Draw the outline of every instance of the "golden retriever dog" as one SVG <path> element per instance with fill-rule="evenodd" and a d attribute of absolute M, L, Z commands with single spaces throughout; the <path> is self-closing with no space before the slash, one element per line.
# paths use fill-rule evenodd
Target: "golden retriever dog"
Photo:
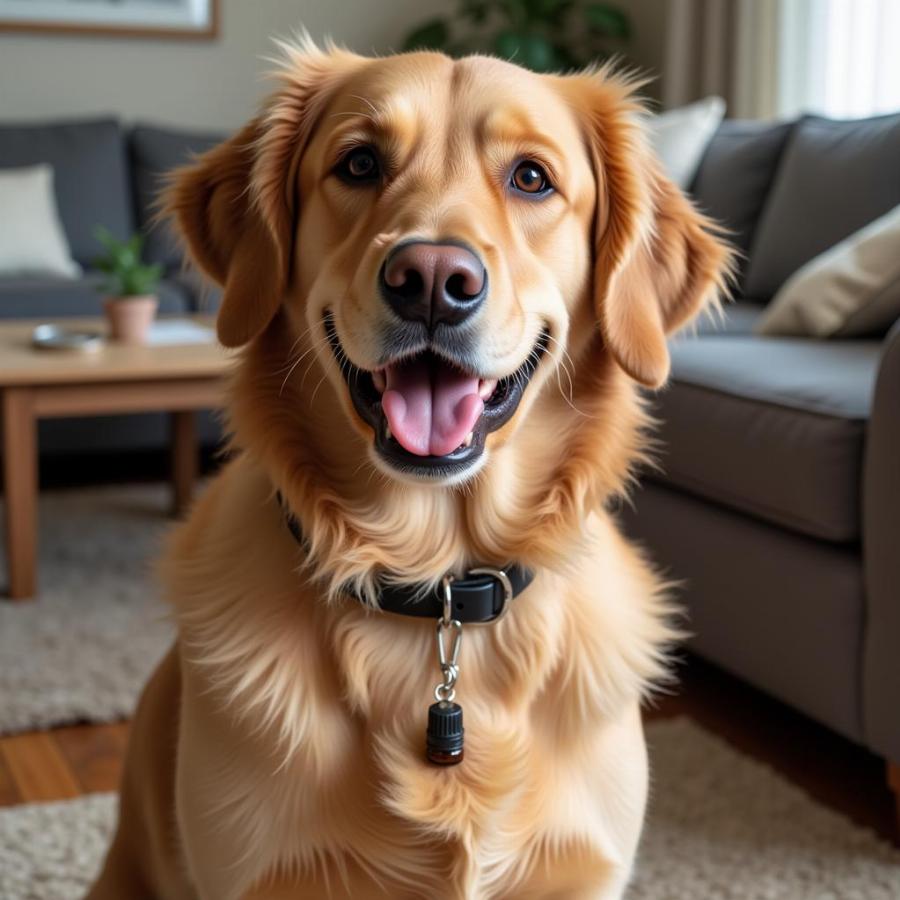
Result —
<path fill-rule="evenodd" d="M 179 638 L 146 687 L 133 724 L 117 833 L 91 899 L 239 900 L 298 898 L 619 898 L 626 889 L 642 827 L 649 775 L 638 705 L 665 668 L 665 649 L 675 634 L 662 584 L 607 511 L 609 500 L 624 491 L 647 443 L 640 385 L 661 386 L 669 369 L 666 336 L 692 319 L 718 293 L 730 255 L 713 228 L 665 176 L 644 138 L 644 112 L 630 80 L 604 70 L 546 77 L 495 59 L 419 53 L 372 59 L 302 41 L 286 48 L 276 92 L 249 125 L 176 175 L 168 201 L 195 263 L 224 289 L 216 327 L 222 344 L 240 349 L 228 406 L 235 453 L 173 536 L 162 571 Z M 454 586 L 485 566 L 503 590 L 497 622 L 456 626 Z M 439 766 L 426 755 L 426 721 L 436 696 L 448 710 L 453 692 L 464 713 L 464 753 Z M 417 602 L 440 603 L 438 619 L 378 609 L 381 598 L 406 585 Z M 534 577 L 509 593 L 502 581 L 514 567 Z M 461 629 L 463 642 L 438 665 L 435 634 L 449 647 Z"/>

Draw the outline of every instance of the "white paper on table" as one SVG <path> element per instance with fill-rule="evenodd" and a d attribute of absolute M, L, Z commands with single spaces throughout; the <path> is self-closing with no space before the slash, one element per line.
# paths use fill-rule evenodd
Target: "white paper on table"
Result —
<path fill-rule="evenodd" d="M 204 344 L 215 342 L 215 335 L 212 329 L 198 324 L 188 319 L 162 319 L 154 322 L 148 332 L 146 344 L 153 346 Z"/>

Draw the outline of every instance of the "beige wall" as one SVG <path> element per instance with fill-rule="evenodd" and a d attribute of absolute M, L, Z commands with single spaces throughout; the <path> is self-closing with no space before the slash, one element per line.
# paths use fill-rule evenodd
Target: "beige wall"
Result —
<path fill-rule="evenodd" d="M 272 54 L 271 34 L 286 35 L 303 23 L 316 38 L 327 34 L 361 52 L 373 49 L 383 51 L 398 43 L 410 25 L 445 5 L 439 0 L 391 0 L 387 3 L 355 0 L 222 0 L 221 35 L 214 41 L 151 40 L 104 37 L 77 37 L 0 34 L 0 119 L 29 119 L 113 112 L 130 120 L 141 119 L 202 128 L 232 128 L 244 122 L 267 89 L 261 75 L 268 67 L 261 57 Z"/>
<path fill-rule="evenodd" d="M 222 0 L 222 27 L 219 39 L 209 42 L 0 34 L 0 120 L 35 119 L 114 113 L 128 120 L 142 120 L 206 129 L 232 129 L 248 118 L 266 87 L 260 75 L 267 67 L 261 58 L 272 52 L 271 34 L 286 34 L 303 23 L 316 38 L 328 34 L 357 51 L 386 51 L 399 43 L 409 26 L 450 5 L 449 0 Z M 633 15 L 636 36 L 632 60 L 639 65 L 658 69 L 661 60 L 663 0 L 619 0 Z"/>

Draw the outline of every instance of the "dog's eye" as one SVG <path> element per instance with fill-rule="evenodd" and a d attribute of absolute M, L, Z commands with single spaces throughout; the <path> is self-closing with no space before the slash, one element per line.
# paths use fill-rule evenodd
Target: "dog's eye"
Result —
<path fill-rule="evenodd" d="M 511 185 L 516 191 L 534 196 L 544 194 L 550 191 L 552 187 L 544 170 L 539 164 L 531 161 L 523 161 L 518 164 L 512 173 Z"/>
<path fill-rule="evenodd" d="M 380 169 L 379 162 L 374 150 L 368 147 L 358 147 L 349 151 L 341 160 L 336 169 L 336 173 L 349 182 L 371 182 L 377 180 L 380 176 Z"/>

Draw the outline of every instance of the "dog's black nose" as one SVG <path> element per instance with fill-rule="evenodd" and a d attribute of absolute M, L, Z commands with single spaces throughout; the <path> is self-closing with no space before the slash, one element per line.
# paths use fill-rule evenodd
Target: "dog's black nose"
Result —
<path fill-rule="evenodd" d="M 395 312 L 403 319 L 422 322 L 432 331 L 437 324 L 457 325 L 474 313 L 484 300 L 487 292 L 487 275 L 484 265 L 474 252 L 459 245 L 422 242 L 409 242 L 396 247 L 389 255 L 381 269 L 380 286 L 383 297 Z"/>

